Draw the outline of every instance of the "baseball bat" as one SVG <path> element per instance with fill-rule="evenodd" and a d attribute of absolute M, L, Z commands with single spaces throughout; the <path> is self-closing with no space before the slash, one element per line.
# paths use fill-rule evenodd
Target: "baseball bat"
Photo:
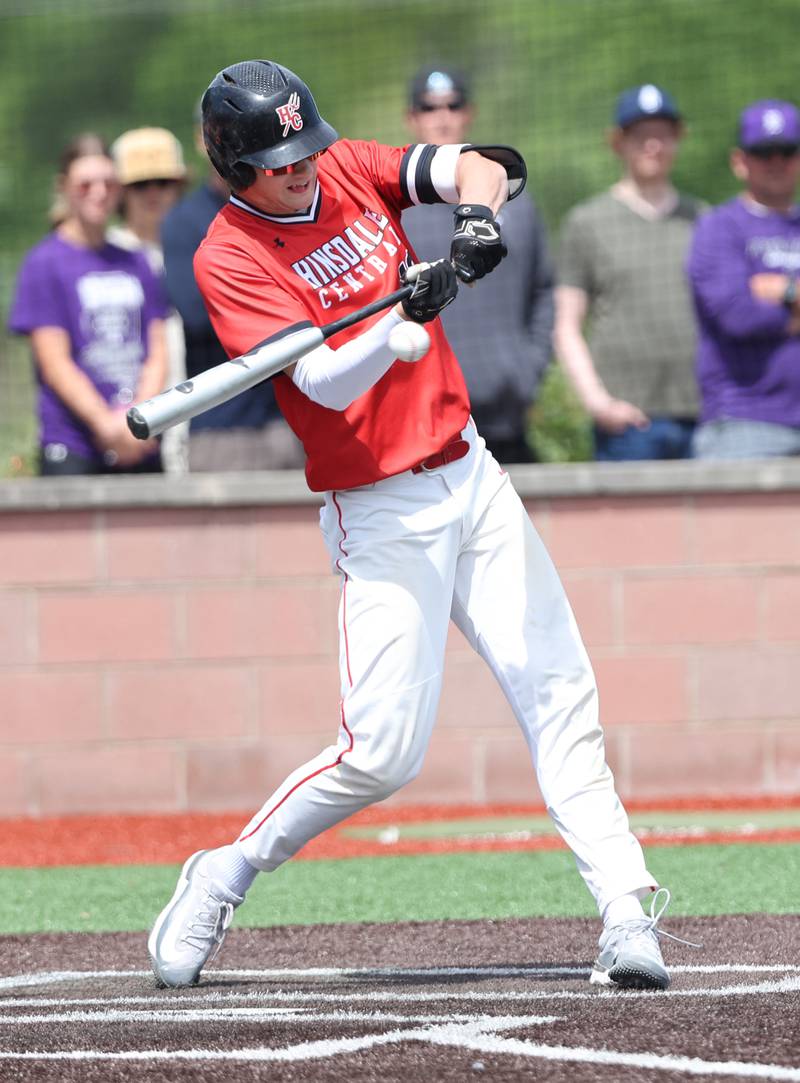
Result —
<path fill-rule="evenodd" d="M 307 327 L 255 348 L 247 353 L 215 366 L 130 408 L 126 416 L 128 428 L 135 437 L 142 440 L 159 435 L 168 428 L 224 402 L 281 371 L 340 331 L 403 300 L 413 292 L 414 284 L 410 283 L 348 315 L 321 327 Z"/>

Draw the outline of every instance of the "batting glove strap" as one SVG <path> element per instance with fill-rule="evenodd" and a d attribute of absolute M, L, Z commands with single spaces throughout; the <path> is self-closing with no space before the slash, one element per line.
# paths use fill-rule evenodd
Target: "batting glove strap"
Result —
<path fill-rule="evenodd" d="M 404 281 L 414 281 L 414 292 L 400 303 L 405 313 L 413 322 L 424 323 L 432 321 L 441 311 L 455 299 L 458 289 L 458 282 L 455 270 L 449 261 L 443 259 L 432 263 L 416 264 L 400 275 Z"/>
<path fill-rule="evenodd" d="M 450 257 L 459 278 L 464 282 L 469 283 L 481 278 L 493 270 L 507 254 L 507 249 L 502 239 L 499 226 L 488 206 L 469 204 L 459 206 L 454 210 L 455 229 L 451 245 Z"/>

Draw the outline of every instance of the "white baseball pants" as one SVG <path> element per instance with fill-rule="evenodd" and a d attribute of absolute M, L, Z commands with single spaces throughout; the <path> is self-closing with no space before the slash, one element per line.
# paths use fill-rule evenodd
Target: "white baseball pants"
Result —
<path fill-rule="evenodd" d="M 341 697 L 338 742 L 290 775 L 253 818 L 240 837 L 243 855 L 257 869 L 273 871 L 313 837 L 373 802 L 384 799 L 416 776 L 422 766 L 440 699 L 448 622 L 451 618 L 493 671 L 522 729 L 549 814 L 575 856 L 580 871 L 601 912 L 612 899 L 655 886 L 616 792 L 605 758 L 595 680 L 571 610 L 554 567 L 506 473 L 497 464 L 470 423 L 462 436 L 471 444 L 469 455 L 428 473 L 404 473 L 358 489 L 327 493 L 320 523 L 331 558 L 343 581 L 339 613 Z"/>

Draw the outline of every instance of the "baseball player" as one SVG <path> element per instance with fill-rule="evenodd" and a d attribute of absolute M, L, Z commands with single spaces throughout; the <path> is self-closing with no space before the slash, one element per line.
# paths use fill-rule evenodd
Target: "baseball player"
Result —
<path fill-rule="evenodd" d="M 218 337 L 232 357 L 305 326 L 332 321 L 392 292 L 403 278 L 415 283 L 413 294 L 393 309 L 340 333 L 275 378 L 277 402 L 306 450 L 308 486 L 325 494 L 320 527 L 342 590 L 339 611 L 341 695 L 337 742 L 288 777 L 229 846 L 194 854 L 184 865 L 173 897 L 157 919 L 147 944 L 157 981 L 166 986 L 192 985 L 220 947 L 233 915 L 259 871 L 272 872 L 319 833 L 413 780 L 421 768 L 440 697 L 448 625 L 451 618 L 490 667 L 520 723 L 549 813 L 571 849 L 605 924 L 591 981 L 628 987 L 665 988 L 670 981 L 658 946 L 655 895 L 647 917 L 639 901 L 657 889 L 617 796 L 605 758 L 593 673 L 558 576 L 505 471 L 493 459 L 471 420 L 464 380 L 436 316 L 455 297 L 459 280 L 470 284 L 492 271 L 506 253 L 494 215 L 525 184 L 525 165 L 517 152 L 503 146 L 417 145 L 398 148 L 342 139 L 320 116 L 308 86 L 291 71 L 269 60 L 237 63 L 217 74 L 202 99 L 203 129 L 210 160 L 234 193 L 212 224 L 195 258 L 195 274 Z M 455 204 L 450 258 L 417 266 L 399 221 L 402 209 L 421 202 Z M 387 344 L 391 330 L 404 320 L 427 324 L 432 347 L 414 363 L 395 358 Z"/>

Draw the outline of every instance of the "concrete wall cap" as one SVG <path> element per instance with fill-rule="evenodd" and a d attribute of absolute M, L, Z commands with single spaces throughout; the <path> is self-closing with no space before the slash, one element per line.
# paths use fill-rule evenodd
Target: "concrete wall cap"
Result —
<path fill-rule="evenodd" d="M 0 511 L 123 508 L 318 505 L 323 497 L 308 490 L 302 470 L 189 475 L 184 477 L 154 476 L 23 478 L 0 481 Z M 520 496 L 524 499 L 594 497 L 611 494 L 622 496 L 657 496 L 667 494 L 790 492 L 800 490 L 800 459 L 770 459 L 729 462 L 684 460 L 667 462 L 542 464 L 510 466 L 508 471 Z"/>

